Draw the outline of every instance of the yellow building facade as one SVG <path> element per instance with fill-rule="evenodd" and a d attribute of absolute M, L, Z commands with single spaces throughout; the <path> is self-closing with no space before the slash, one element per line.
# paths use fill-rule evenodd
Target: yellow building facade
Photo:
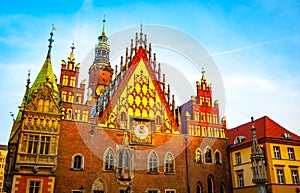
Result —
<path fill-rule="evenodd" d="M 267 193 L 296 193 L 296 188 L 300 188 L 299 180 L 300 166 L 300 137 L 287 130 L 269 118 L 265 116 L 254 121 L 255 126 L 257 129 L 257 137 L 259 145 L 264 152 L 265 160 L 266 173 L 268 180 L 266 185 Z M 233 192 L 236 193 L 242 193 L 257 192 L 256 184 L 252 183 L 253 174 L 252 173 L 252 165 L 250 157 L 252 145 L 251 126 L 250 122 L 229 130 L 228 134 L 230 141 L 230 149 L 229 147 Z"/>
<path fill-rule="evenodd" d="M 4 173 L 6 160 L 7 150 L 7 146 L 5 145 L 0 145 L 0 192 L 5 192 L 3 191 L 4 177 Z"/>

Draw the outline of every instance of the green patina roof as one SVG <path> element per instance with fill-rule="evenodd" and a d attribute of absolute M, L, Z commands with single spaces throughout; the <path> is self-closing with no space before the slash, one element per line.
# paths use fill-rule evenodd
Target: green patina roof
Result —
<path fill-rule="evenodd" d="M 34 93 L 38 92 L 39 89 L 44 88 L 44 87 L 46 84 L 53 88 L 55 92 L 54 93 L 54 94 L 58 94 L 58 89 L 56 81 L 56 77 L 53 72 L 52 67 L 50 56 L 50 50 L 49 48 L 48 54 L 43 66 L 40 71 L 30 90 L 31 94 L 33 91 Z"/>

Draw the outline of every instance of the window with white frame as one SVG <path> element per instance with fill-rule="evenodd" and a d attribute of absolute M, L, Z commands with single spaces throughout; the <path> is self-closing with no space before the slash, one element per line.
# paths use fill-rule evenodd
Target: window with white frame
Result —
<path fill-rule="evenodd" d="M 166 188 L 165 193 L 176 193 L 176 190 L 174 189 L 167 189 Z"/>
<path fill-rule="evenodd" d="M 173 155 L 169 152 L 165 157 L 165 173 L 173 173 L 175 172 L 174 167 L 174 159 Z"/>
<path fill-rule="evenodd" d="M 105 170 L 114 170 L 114 153 L 112 149 L 110 148 L 106 151 L 105 158 Z"/>
<path fill-rule="evenodd" d="M 278 179 L 278 183 L 283 184 L 284 184 L 284 171 L 280 169 L 278 169 L 277 172 Z"/>
<path fill-rule="evenodd" d="M 292 148 L 288 148 L 288 155 L 290 160 L 295 160 L 294 151 L 294 149 Z"/>
<path fill-rule="evenodd" d="M 238 174 L 238 179 L 239 187 L 244 187 L 244 183 L 243 174 Z"/>
<path fill-rule="evenodd" d="M 241 164 L 242 163 L 241 156 L 240 152 L 237 152 L 236 155 L 236 162 L 237 164 Z"/>
<path fill-rule="evenodd" d="M 81 154 L 77 154 L 73 156 L 72 159 L 72 169 L 75 170 L 83 170 L 84 162 L 84 158 Z"/>
<path fill-rule="evenodd" d="M 292 170 L 291 172 L 292 174 L 293 184 L 298 184 L 299 182 L 298 171 L 296 170 Z"/>
<path fill-rule="evenodd" d="M 41 188 L 41 181 L 31 180 L 29 183 L 29 193 L 39 193 Z"/>
<path fill-rule="evenodd" d="M 280 147 L 279 146 L 275 146 L 273 147 L 274 151 L 274 157 L 277 159 L 281 159 L 280 151 Z"/>
<path fill-rule="evenodd" d="M 152 151 L 149 156 L 149 172 L 158 172 L 158 158 L 157 154 L 153 151 Z"/>

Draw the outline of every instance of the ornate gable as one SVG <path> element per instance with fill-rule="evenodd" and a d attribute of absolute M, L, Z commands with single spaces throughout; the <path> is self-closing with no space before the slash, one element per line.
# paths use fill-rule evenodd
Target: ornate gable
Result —
<path fill-rule="evenodd" d="M 144 126 L 151 127 L 151 132 L 173 133 L 177 131 L 178 126 L 171 110 L 171 106 L 167 101 L 165 95 L 162 90 L 160 84 L 162 84 L 158 81 L 149 61 L 147 61 L 146 51 L 140 47 L 129 68 L 125 73 L 119 85 L 112 95 L 111 100 L 109 100 L 106 108 L 101 115 L 100 120 L 100 125 L 103 126 L 113 128 L 120 128 L 133 130 L 137 125 L 141 124 Z M 136 65 L 133 61 L 137 60 L 138 57 L 140 60 Z"/>

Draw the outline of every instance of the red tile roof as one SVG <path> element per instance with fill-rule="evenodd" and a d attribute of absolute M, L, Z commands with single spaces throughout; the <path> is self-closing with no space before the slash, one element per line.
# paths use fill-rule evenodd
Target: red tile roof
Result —
<path fill-rule="evenodd" d="M 266 137 L 281 139 L 285 139 L 284 138 L 282 134 L 284 133 L 288 133 L 294 141 L 295 140 L 300 140 L 300 137 L 281 126 L 268 117 L 266 116 L 265 116 L 258 119 L 254 120 L 254 125 L 256 129 L 257 140 L 258 139 Z M 234 141 L 237 136 L 244 136 L 247 138 L 240 144 L 244 144 L 250 141 L 252 141 L 252 134 L 251 132 L 252 122 L 249 122 L 228 130 L 228 136 L 230 144 L 234 144 Z"/>

